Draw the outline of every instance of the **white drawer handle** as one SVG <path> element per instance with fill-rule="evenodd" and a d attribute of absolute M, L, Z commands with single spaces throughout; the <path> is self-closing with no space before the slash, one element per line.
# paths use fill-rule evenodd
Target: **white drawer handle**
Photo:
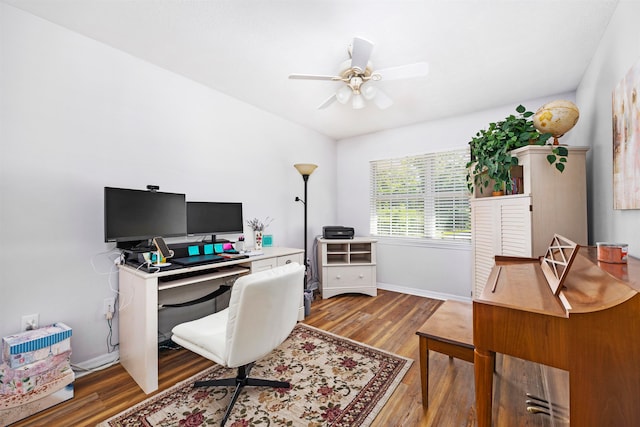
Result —
<path fill-rule="evenodd" d="M 361 274 L 360 273 L 359 278 L 364 278 L 364 276 L 365 275 Z"/>
<path fill-rule="evenodd" d="M 342 277 L 340 275 L 336 275 L 336 279 L 340 279 Z"/>

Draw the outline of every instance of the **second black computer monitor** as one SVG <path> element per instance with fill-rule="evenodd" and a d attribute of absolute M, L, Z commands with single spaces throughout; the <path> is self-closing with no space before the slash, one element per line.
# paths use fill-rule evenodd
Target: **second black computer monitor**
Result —
<path fill-rule="evenodd" d="M 216 235 L 225 234 L 242 234 L 244 226 L 242 212 L 242 203 L 238 202 L 192 202 L 190 201 L 186 203 L 187 207 L 187 234 L 192 235 L 210 235 L 213 243 L 216 243 Z"/>

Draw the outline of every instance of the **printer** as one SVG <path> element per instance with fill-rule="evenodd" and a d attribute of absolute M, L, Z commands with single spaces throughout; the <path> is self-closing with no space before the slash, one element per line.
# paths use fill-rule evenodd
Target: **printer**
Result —
<path fill-rule="evenodd" d="M 337 226 L 323 226 L 323 239 L 353 239 L 355 233 L 353 227 Z"/>

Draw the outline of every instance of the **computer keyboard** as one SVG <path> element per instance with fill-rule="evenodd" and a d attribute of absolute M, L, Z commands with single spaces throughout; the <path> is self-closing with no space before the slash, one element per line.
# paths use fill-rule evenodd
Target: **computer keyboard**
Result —
<path fill-rule="evenodd" d="M 204 255 L 199 255 L 180 258 L 174 258 L 170 259 L 171 262 L 185 266 L 190 266 L 195 265 L 212 263 L 225 261 L 227 259 L 221 256 L 213 254 L 208 254 Z"/>

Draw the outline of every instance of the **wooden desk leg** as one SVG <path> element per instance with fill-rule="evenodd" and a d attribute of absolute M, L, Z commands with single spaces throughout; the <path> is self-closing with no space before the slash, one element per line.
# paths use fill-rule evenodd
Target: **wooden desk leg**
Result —
<path fill-rule="evenodd" d="M 478 427 L 491 427 L 492 409 L 493 381 L 493 372 L 495 365 L 495 353 L 490 351 L 474 349 L 474 356 L 475 384 L 477 424 Z"/>
<path fill-rule="evenodd" d="M 428 338 L 420 336 L 419 341 L 420 367 L 421 382 L 422 394 L 422 404 L 424 408 L 428 408 L 428 375 L 429 363 L 428 359 L 429 355 L 428 346 Z"/>

